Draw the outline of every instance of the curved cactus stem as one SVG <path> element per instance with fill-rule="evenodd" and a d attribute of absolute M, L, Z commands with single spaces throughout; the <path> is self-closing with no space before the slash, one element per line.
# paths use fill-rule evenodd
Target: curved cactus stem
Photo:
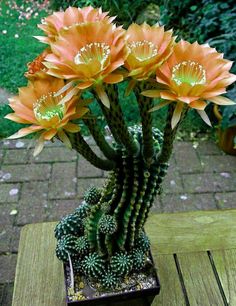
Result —
<path fill-rule="evenodd" d="M 72 145 L 73 150 L 74 149 L 93 165 L 98 168 L 104 170 L 111 170 L 115 168 L 116 164 L 114 161 L 110 160 L 105 160 L 100 158 L 95 154 L 87 143 L 83 138 L 81 134 L 79 133 L 69 133 L 68 136 Z"/>
<path fill-rule="evenodd" d="M 109 257 L 111 257 L 113 253 L 113 239 L 112 235 L 107 234 L 105 238 L 105 244 L 107 252 Z"/>
<path fill-rule="evenodd" d="M 128 230 L 133 211 L 135 211 L 136 205 L 136 197 L 138 192 L 139 184 L 139 173 L 138 168 L 137 161 L 134 161 L 133 168 L 133 175 L 132 180 L 128 183 L 130 183 L 130 187 L 131 195 L 129 199 L 129 203 L 124 212 L 123 217 L 123 227 L 122 234 L 118 239 L 119 243 L 120 242 L 119 246 L 124 249 L 125 243 L 129 249 L 132 244 L 132 242 L 130 239 L 130 233 Z"/>
<path fill-rule="evenodd" d="M 88 239 L 89 243 L 91 249 L 95 249 L 98 248 L 98 239 L 97 241 L 98 225 L 99 219 L 101 218 L 102 214 L 102 212 L 100 208 L 100 204 L 97 204 L 91 208 L 90 214 L 85 227 L 85 232 Z"/>
<path fill-rule="evenodd" d="M 160 164 L 168 162 L 171 156 L 173 149 L 173 145 L 177 131 L 179 126 L 182 122 L 187 114 L 189 108 L 185 107 L 184 108 L 182 112 L 181 117 L 178 123 L 174 129 L 172 129 L 171 122 L 172 117 L 174 112 L 175 106 L 172 102 L 168 107 L 168 111 L 165 128 L 164 130 L 164 134 L 163 139 L 164 137 L 161 153 L 158 159 L 158 160 Z"/>
<path fill-rule="evenodd" d="M 137 155 L 139 152 L 139 146 L 137 142 L 132 138 L 125 122 L 121 107 L 120 107 L 118 99 L 118 90 L 117 90 L 112 87 L 116 85 L 111 85 L 106 87 L 106 91 L 109 97 L 110 101 L 110 109 L 106 108 L 101 102 L 100 105 L 108 125 L 110 129 L 113 136 L 117 143 L 122 144 L 124 145 L 127 151 L 130 155 Z"/>
<path fill-rule="evenodd" d="M 88 128 L 96 143 L 99 148 L 107 159 L 115 160 L 119 157 L 118 156 L 115 150 L 109 145 L 104 136 L 101 130 L 97 124 L 96 123 L 96 118 L 88 118 L 90 119 L 85 119 L 83 120 L 85 124 Z"/>
<path fill-rule="evenodd" d="M 138 218 L 141 207 L 144 205 L 144 196 L 147 188 L 147 184 L 150 173 L 149 171 L 145 171 L 145 172 L 142 178 L 142 182 L 139 187 L 139 191 L 136 196 L 136 203 L 134 212 L 130 221 L 129 227 L 130 231 L 129 239 L 130 247 L 133 247 L 135 237 L 136 233 L 137 235 L 136 222 Z"/>
<path fill-rule="evenodd" d="M 148 111 L 153 107 L 153 99 L 140 95 L 140 92 L 144 90 L 143 85 L 144 84 L 139 84 L 139 86 L 136 86 L 134 92 L 135 92 L 139 107 L 142 124 L 143 147 L 142 153 L 145 161 L 146 161 L 147 165 L 150 166 L 153 160 L 154 152 L 153 140 L 152 125 L 152 113 Z"/>

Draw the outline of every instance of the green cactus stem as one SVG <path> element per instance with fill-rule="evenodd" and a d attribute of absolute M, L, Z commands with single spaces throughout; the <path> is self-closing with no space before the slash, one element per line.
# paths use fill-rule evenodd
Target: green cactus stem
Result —
<path fill-rule="evenodd" d="M 173 145 L 176 134 L 179 126 L 182 122 L 187 114 L 188 110 L 187 106 L 183 109 L 180 120 L 174 129 L 172 129 L 171 122 L 172 117 L 174 112 L 175 106 L 172 102 L 168 107 L 168 111 L 165 128 L 164 131 L 164 140 L 161 153 L 159 159 L 159 163 L 167 163 L 169 160 L 171 156 L 173 149 Z"/>
<path fill-rule="evenodd" d="M 154 154 L 153 138 L 152 125 L 152 113 L 148 111 L 153 107 L 153 99 L 146 97 L 145 97 L 140 94 L 143 89 L 144 91 L 144 87 L 143 84 L 142 84 L 137 83 L 140 85 L 135 87 L 135 92 L 139 107 L 142 124 L 142 128 L 143 146 L 142 152 L 144 159 L 146 162 L 148 166 L 150 166 L 152 162 Z"/>
<path fill-rule="evenodd" d="M 110 129 L 114 137 L 114 138 L 118 144 L 123 144 L 128 152 L 132 155 L 138 155 L 140 148 L 139 150 L 139 145 L 131 136 L 124 120 L 124 117 L 120 106 L 118 100 L 118 90 L 115 85 L 107 87 L 106 86 L 106 90 L 108 95 L 110 99 L 110 109 L 106 108 L 101 102 L 100 105 L 102 110 L 105 118 Z"/>
<path fill-rule="evenodd" d="M 117 153 L 108 143 L 105 138 L 103 132 L 102 134 L 101 128 L 97 125 L 96 120 L 96 118 L 88 118 L 90 119 L 85 119 L 83 120 L 86 125 L 87 126 L 97 145 L 107 159 L 115 160 L 118 158 Z"/>
<path fill-rule="evenodd" d="M 81 134 L 79 133 L 69 133 L 68 136 L 72 145 L 73 150 L 74 149 L 86 159 L 93 165 L 98 168 L 104 170 L 111 170 L 115 168 L 116 164 L 113 160 L 111 160 L 105 159 L 107 160 L 102 159 L 95 154 L 87 143 L 83 138 Z"/>

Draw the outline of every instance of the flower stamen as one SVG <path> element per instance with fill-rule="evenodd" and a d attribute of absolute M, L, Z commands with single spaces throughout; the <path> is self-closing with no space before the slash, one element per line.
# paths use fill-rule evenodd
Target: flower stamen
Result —
<path fill-rule="evenodd" d="M 55 97 L 55 92 L 51 92 L 46 95 L 41 96 L 34 104 L 33 110 L 35 115 L 38 120 L 45 120 L 50 121 L 53 117 L 57 116 L 60 120 L 62 120 L 64 116 L 64 110 L 65 112 L 64 106 L 63 104 L 59 104 L 59 103 L 63 96 Z"/>
<path fill-rule="evenodd" d="M 110 46 L 105 43 L 94 42 L 86 45 L 80 49 L 80 50 L 74 58 L 74 60 L 75 64 L 79 65 L 80 64 L 88 64 L 92 61 L 94 60 L 98 60 L 101 64 L 103 66 L 110 54 Z"/>
<path fill-rule="evenodd" d="M 186 83 L 192 86 L 196 85 L 205 84 L 206 82 L 206 72 L 202 65 L 196 62 L 188 60 L 189 61 L 184 61 L 180 63 L 175 65 L 172 69 L 172 80 L 178 85 L 182 85 L 180 84 Z"/>
<path fill-rule="evenodd" d="M 150 41 L 144 40 L 142 41 L 137 41 L 129 43 L 127 47 L 128 47 L 129 52 L 133 54 L 136 58 L 138 60 L 142 62 L 148 60 L 157 55 L 158 51 L 154 44 Z"/>

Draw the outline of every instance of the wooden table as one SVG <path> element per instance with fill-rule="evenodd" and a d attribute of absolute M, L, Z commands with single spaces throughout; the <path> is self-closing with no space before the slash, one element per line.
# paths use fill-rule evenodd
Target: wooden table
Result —
<path fill-rule="evenodd" d="M 147 225 L 146 230 L 151 240 L 153 254 L 162 286 L 160 295 L 155 300 L 152 306 L 174 306 L 191 305 L 208 306 L 236 305 L 236 210 L 226 210 L 224 211 L 202 211 L 183 213 L 151 215 Z M 22 229 L 20 241 L 12 306 L 65 306 L 65 294 L 62 264 L 57 259 L 54 253 L 56 243 L 53 233 L 55 223 L 28 224 Z"/>

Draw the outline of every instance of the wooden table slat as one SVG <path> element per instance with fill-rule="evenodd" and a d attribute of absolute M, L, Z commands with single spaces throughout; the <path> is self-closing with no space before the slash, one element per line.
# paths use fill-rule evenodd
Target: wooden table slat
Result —
<path fill-rule="evenodd" d="M 174 259 L 173 255 L 154 255 L 154 260 L 157 270 L 158 276 L 160 280 L 161 288 L 160 294 L 156 297 L 152 305 L 153 306 L 185 306 L 185 300 L 177 270 Z"/>
<path fill-rule="evenodd" d="M 199 211 L 169 214 L 152 214 L 148 220 L 145 228 L 151 239 L 151 243 L 157 245 L 159 255 L 160 254 L 169 254 L 178 253 L 195 252 L 211 250 L 230 249 L 236 247 L 236 210 L 223 210 L 219 211 Z"/>
<path fill-rule="evenodd" d="M 223 299 L 221 295 L 210 261 L 207 252 L 201 252 L 199 253 L 195 253 L 177 254 L 177 256 L 182 274 L 190 305 L 193 306 L 201 305 L 208 306 L 220 306 L 224 305 Z"/>
<path fill-rule="evenodd" d="M 217 272 L 222 286 L 225 294 L 225 296 L 229 305 L 232 306 L 236 305 L 236 249 L 232 250 L 230 250 L 212 251 L 211 253 Z"/>
<path fill-rule="evenodd" d="M 65 306 L 65 294 L 63 270 L 61 262 L 59 262 L 55 255 L 55 249 L 56 241 L 54 237 L 54 231 L 55 223 L 42 223 L 40 224 L 28 225 L 24 227 L 21 233 L 20 244 L 17 264 L 12 306 Z"/>

